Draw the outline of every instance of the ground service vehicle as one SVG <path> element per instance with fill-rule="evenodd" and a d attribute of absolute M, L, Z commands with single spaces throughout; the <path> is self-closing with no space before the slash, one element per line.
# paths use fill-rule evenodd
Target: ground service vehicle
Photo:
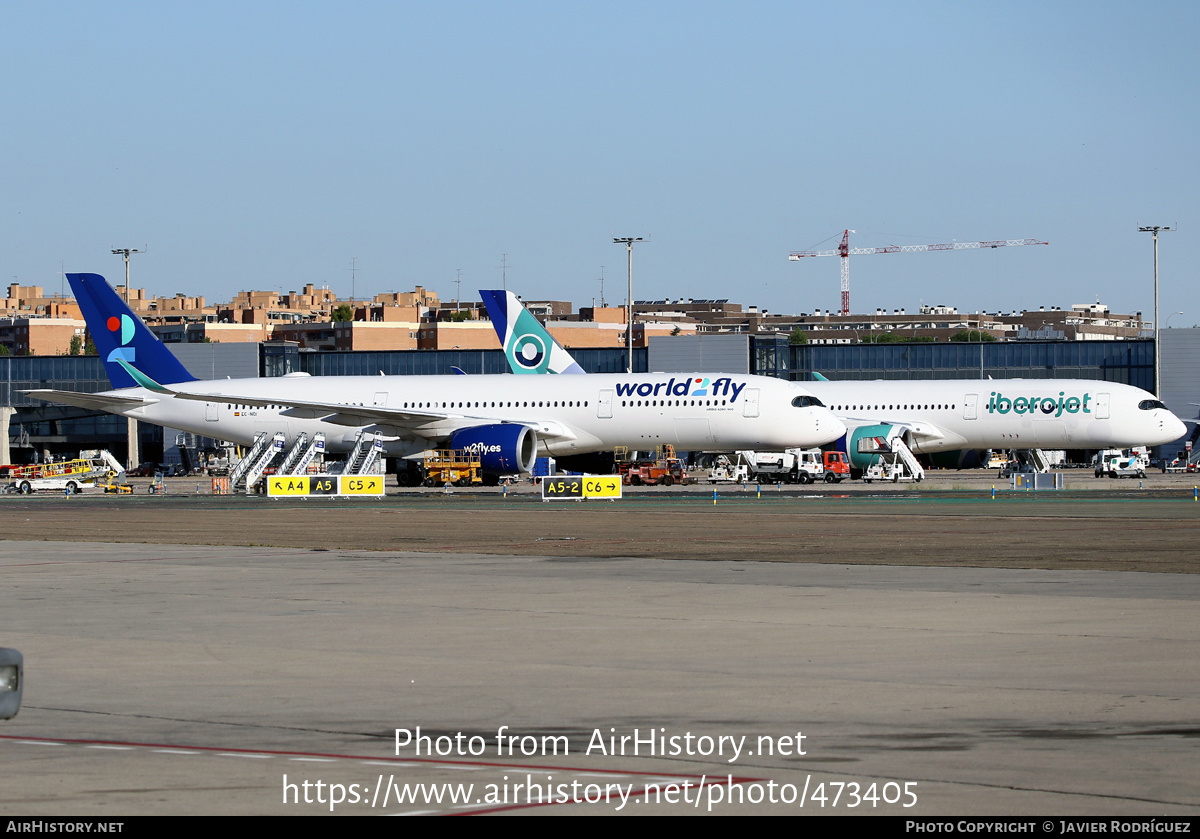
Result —
<path fill-rule="evenodd" d="M 841 451 L 823 451 L 824 480 L 828 483 L 837 483 L 846 478 L 850 477 L 850 466 L 846 453 Z"/>
<path fill-rule="evenodd" d="M 461 487 L 482 484 L 481 457 L 477 454 L 463 450 L 438 449 L 426 452 L 424 464 L 425 472 L 425 485 L 431 487 L 450 485 Z"/>
<path fill-rule="evenodd" d="M 36 491 L 55 491 L 77 494 L 87 487 L 93 486 L 96 480 L 102 478 L 110 468 L 109 464 L 119 465 L 106 450 L 95 456 L 55 462 L 20 466 L 14 465 L 0 466 L 0 478 L 7 478 L 10 482 L 7 487 L 8 491 L 30 494 Z"/>
<path fill-rule="evenodd" d="M 1146 477 L 1146 464 L 1141 461 L 1140 455 L 1120 453 L 1115 454 L 1106 453 L 1097 465 L 1095 471 L 1096 478 L 1106 474 L 1109 478 L 1117 479 L 1123 477 L 1135 477 L 1141 479 Z"/>
<path fill-rule="evenodd" d="M 749 480 L 749 468 L 739 454 L 736 459 L 736 464 L 725 455 L 720 455 L 709 470 L 708 483 L 741 483 Z"/>
<path fill-rule="evenodd" d="M 1031 464 L 1025 463 L 1015 460 L 1009 460 L 998 471 L 998 478 L 1008 478 L 1015 474 L 1037 474 L 1037 469 Z"/>
<path fill-rule="evenodd" d="M 824 463 L 821 450 L 817 448 L 803 449 L 794 448 L 775 452 L 742 450 L 737 453 L 749 466 L 751 478 L 767 482 L 809 483 L 824 479 Z"/>

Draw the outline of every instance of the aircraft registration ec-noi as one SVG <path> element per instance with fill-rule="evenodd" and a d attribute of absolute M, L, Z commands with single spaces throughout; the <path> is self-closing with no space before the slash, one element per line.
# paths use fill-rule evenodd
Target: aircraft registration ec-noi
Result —
<path fill-rule="evenodd" d="M 831 381 L 823 380 L 804 383 L 808 393 L 830 408 L 848 430 L 834 447 L 847 453 L 852 464 L 862 469 L 872 457 L 860 451 L 859 440 L 899 435 L 910 451 L 926 454 L 970 449 L 1095 449 L 1161 445 L 1184 437 L 1187 427 L 1152 394 L 1130 385 L 1094 380 L 1030 379 L 981 380 Z M 583 374 L 583 370 L 509 290 L 480 291 L 513 373 Z"/>
<path fill-rule="evenodd" d="M 296 372 L 281 377 L 200 381 L 194 378 L 98 274 L 66 274 L 115 390 L 91 394 L 57 390 L 26 390 L 35 398 L 107 412 L 249 446 L 259 433 L 284 433 L 290 446 L 301 433 L 324 433 L 326 451 L 350 451 L 360 430 L 379 434 L 384 455 L 395 458 L 414 457 L 431 448 L 469 449 L 480 454 L 482 471 L 492 484 L 501 474 L 530 473 L 538 454 L 567 456 L 610 451 L 619 445 L 641 450 L 668 443 L 682 450 L 814 447 L 842 438 L 847 427 L 803 385 L 767 377 L 699 373 L 686 376 L 655 374 L 560 376 L 479 375 L 314 377 Z"/>

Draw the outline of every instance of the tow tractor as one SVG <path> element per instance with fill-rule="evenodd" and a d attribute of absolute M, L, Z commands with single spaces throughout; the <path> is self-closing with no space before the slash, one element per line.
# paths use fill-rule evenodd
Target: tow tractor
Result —
<path fill-rule="evenodd" d="M 127 483 L 121 481 L 118 474 L 110 471 L 105 475 L 104 483 L 96 485 L 102 489 L 105 494 L 132 494 L 133 490 L 133 486 Z"/>
<path fill-rule="evenodd" d="M 692 482 L 680 459 L 675 456 L 673 446 L 666 445 L 656 449 L 654 458 L 630 460 L 627 448 L 619 447 L 614 450 L 615 464 L 624 484 L 636 486 L 643 485 L 660 485 L 669 487 L 675 484 L 685 485 Z"/>

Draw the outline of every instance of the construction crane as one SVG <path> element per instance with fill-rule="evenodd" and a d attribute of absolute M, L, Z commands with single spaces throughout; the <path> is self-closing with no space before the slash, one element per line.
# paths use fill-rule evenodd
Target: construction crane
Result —
<path fill-rule="evenodd" d="M 1027 245 L 1048 245 L 1048 242 L 1033 239 L 968 242 L 916 245 L 895 245 L 873 248 L 850 248 L 848 242 L 849 233 L 857 231 L 846 229 L 837 250 L 813 250 L 792 252 L 789 257 L 789 261 L 797 261 L 804 257 L 841 256 L 841 315 L 849 315 L 849 275 L 848 256 L 854 255 L 907 252 L 934 251 L 985 248 L 994 248 Z"/>

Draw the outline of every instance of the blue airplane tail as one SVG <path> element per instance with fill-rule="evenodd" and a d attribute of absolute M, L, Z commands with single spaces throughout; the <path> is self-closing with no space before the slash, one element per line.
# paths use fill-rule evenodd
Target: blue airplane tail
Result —
<path fill-rule="evenodd" d="M 512 373 L 523 374 L 551 373 L 562 374 L 582 374 L 586 372 L 572 357 L 523 306 L 513 293 L 500 290 L 479 290 L 480 294 L 501 343 Z"/>
<path fill-rule="evenodd" d="M 104 363 L 108 377 L 115 389 L 147 385 L 145 377 L 157 383 L 170 384 L 196 380 L 169 350 L 129 308 L 102 276 L 88 273 L 68 273 L 67 277 L 88 327 L 93 342 Z"/>

